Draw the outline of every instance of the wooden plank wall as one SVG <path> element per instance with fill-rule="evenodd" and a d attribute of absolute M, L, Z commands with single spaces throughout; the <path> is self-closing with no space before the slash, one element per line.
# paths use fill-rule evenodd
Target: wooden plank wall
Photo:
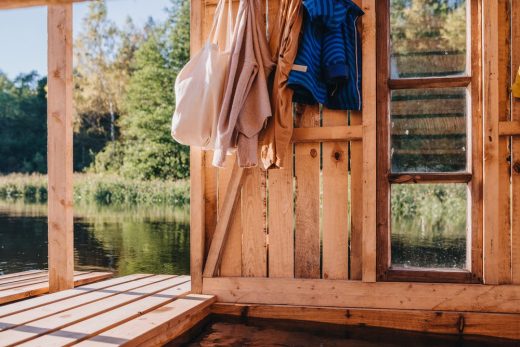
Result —
<path fill-rule="evenodd" d="M 375 41 L 376 0 L 356 0 L 366 13 L 361 22 L 363 51 L 363 95 L 364 107 L 362 112 L 339 112 L 313 107 L 295 110 L 295 143 L 288 149 L 289 165 L 286 169 L 264 172 L 258 168 L 245 170 L 244 184 L 238 196 L 238 206 L 227 237 L 218 274 L 222 277 L 257 277 L 325 279 L 376 281 L 376 148 L 375 127 L 376 86 Z M 482 79 L 475 80 L 473 109 L 482 107 L 483 125 L 473 123 L 473 135 L 482 138 L 484 147 L 483 162 L 473 162 L 482 173 L 484 184 L 478 179 L 472 189 L 484 200 L 484 211 L 474 210 L 473 225 L 478 228 L 482 220 L 484 233 L 480 245 L 483 249 L 483 258 L 472 258 L 473 265 L 484 269 L 484 284 L 499 284 L 520 283 L 520 159 L 520 139 L 511 120 L 520 121 L 520 101 L 510 99 L 511 70 L 516 71 L 520 64 L 520 28 L 510 24 L 511 17 L 515 24 L 520 19 L 520 3 L 507 0 L 484 0 L 477 6 L 471 6 L 476 32 L 480 24 L 477 19 L 482 13 L 483 47 L 474 46 L 474 60 L 473 69 L 483 69 Z M 197 185 L 192 191 L 192 212 L 199 229 L 204 237 L 195 238 L 199 258 L 201 248 L 207 252 L 231 174 L 235 158 L 229 158 L 226 168 L 218 170 L 210 166 L 211 153 L 202 154 L 193 151 L 192 164 L 202 169 L 191 177 Z M 268 29 L 272 28 L 277 12 L 279 0 L 269 0 L 266 4 Z M 201 17 L 212 18 L 217 0 L 192 0 L 203 7 Z M 203 20 L 201 36 L 207 35 L 211 21 Z M 315 130 L 325 127 L 329 128 L 321 133 Z M 198 261 L 196 273 L 204 261 Z M 509 129 L 507 135 L 499 129 Z"/>
<path fill-rule="evenodd" d="M 311 138 L 321 138 L 317 133 L 305 132 L 288 150 L 287 156 L 293 158 L 285 169 L 266 172 L 258 168 L 245 170 L 244 184 L 238 195 L 237 208 L 227 236 L 218 273 L 221 277 L 268 277 L 350 279 L 360 280 L 362 276 L 363 201 L 362 197 L 363 181 L 363 146 L 360 140 L 362 119 L 361 112 L 323 110 L 317 106 L 310 106 L 295 111 L 295 128 L 308 129 L 339 126 L 346 130 L 335 134 L 339 139 L 312 142 Z M 201 191 L 196 190 L 199 199 L 192 206 L 193 217 L 203 216 L 203 225 L 199 223 L 197 229 L 203 228 L 203 238 L 195 238 L 199 251 L 196 256 L 200 257 L 200 248 L 204 249 L 204 258 L 209 248 L 230 178 L 235 157 L 229 157 L 225 169 L 211 168 L 211 152 L 197 154 L 196 160 L 201 168 L 201 174 L 196 173 L 194 182 L 203 187 Z M 200 36 L 205 37 L 209 31 L 217 0 L 203 2 Z M 265 3 L 267 32 L 273 27 L 278 11 L 279 0 L 270 0 Z M 235 0 L 234 6 L 235 14 L 239 3 Z M 337 134 L 345 134 L 346 139 Z"/>

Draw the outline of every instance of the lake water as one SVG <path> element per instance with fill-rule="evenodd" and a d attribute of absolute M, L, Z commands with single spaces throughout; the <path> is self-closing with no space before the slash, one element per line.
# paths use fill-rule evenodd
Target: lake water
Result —
<path fill-rule="evenodd" d="M 136 273 L 175 274 L 189 274 L 189 217 L 188 206 L 177 208 L 165 206 L 118 207 L 102 206 L 80 206 L 75 207 L 74 229 L 75 263 L 77 270 L 109 270 L 121 275 Z M 0 201 L 0 274 L 35 269 L 43 269 L 47 267 L 47 206 L 43 204 L 26 204 L 21 201 L 12 202 Z M 429 229 L 421 231 L 419 220 L 409 225 L 394 227 L 402 232 L 392 235 L 392 259 L 394 265 L 445 268 L 463 268 L 465 264 L 466 246 L 466 238 L 457 236 L 465 230 L 454 235 Z"/>
<path fill-rule="evenodd" d="M 75 265 L 77 270 L 109 270 L 121 275 L 134 273 L 177 274 L 189 274 L 189 217 L 188 208 L 155 207 L 123 207 L 76 206 L 75 210 L 74 229 Z M 40 205 L 0 201 L 0 274 L 4 274 L 33 269 L 47 269 L 47 205 Z"/>

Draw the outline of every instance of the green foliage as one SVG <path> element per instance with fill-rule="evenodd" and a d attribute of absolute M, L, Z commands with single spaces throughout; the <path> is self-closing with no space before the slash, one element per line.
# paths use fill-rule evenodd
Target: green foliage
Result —
<path fill-rule="evenodd" d="M 189 203 L 189 182 L 185 180 L 179 180 L 172 182 L 160 180 L 152 180 L 146 181 L 125 179 L 118 176 L 93 174 L 74 174 L 74 202 L 79 203 L 95 203 L 103 205 L 127 205 L 131 204 L 148 205 L 163 204 L 173 206 L 179 206 Z M 4 176 L 0 176 L 0 199 L 9 199 L 13 200 L 22 199 L 28 202 L 47 202 L 47 176 L 38 174 L 28 175 L 14 174 Z"/>
<path fill-rule="evenodd" d="M 35 71 L 28 74 L 21 74 L 12 81 L 8 79 L 6 75 L 0 72 L 0 158 L 0 173 L 17 172 L 29 173 L 34 172 L 46 173 L 46 135 L 47 131 L 46 108 L 46 78 L 39 77 Z"/>
<path fill-rule="evenodd" d="M 131 65 L 132 71 L 123 102 L 123 115 L 119 120 L 121 136 L 116 144 L 109 144 L 96 158 L 93 170 L 97 172 L 115 172 L 129 178 L 150 179 L 175 179 L 184 178 L 189 175 L 189 148 L 175 143 L 170 137 L 170 125 L 175 102 L 173 88 L 176 76 L 189 57 L 189 2 L 184 0 L 172 3 L 172 7 L 169 11 L 169 19 L 163 24 L 150 23 L 146 29 L 146 37 L 136 52 Z"/>
<path fill-rule="evenodd" d="M 143 34 L 129 18 L 122 30 L 107 18 L 107 9 L 104 1 L 94 1 L 89 4 L 89 13 L 84 19 L 82 29 L 75 42 L 74 47 L 76 62 L 74 78 L 75 82 L 74 98 L 76 111 L 74 144 L 75 148 L 75 170 L 82 170 L 91 164 L 96 154 L 104 148 L 109 141 L 114 141 L 119 131 L 116 121 L 121 116 L 123 99 L 126 92 L 126 87 L 132 70 L 130 66 L 135 52 L 138 48 L 143 38 Z"/>
<path fill-rule="evenodd" d="M 466 227 L 467 197 L 467 186 L 464 184 L 420 184 L 414 185 L 402 184 L 392 186 L 392 197 L 391 201 L 392 223 L 406 226 L 403 228 L 393 228 L 394 231 L 401 232 L 408 234 L 419 234 L 429 230 L 429 235 L 434 235 L 438 233 L 459 237 L 465 235 Z"/>

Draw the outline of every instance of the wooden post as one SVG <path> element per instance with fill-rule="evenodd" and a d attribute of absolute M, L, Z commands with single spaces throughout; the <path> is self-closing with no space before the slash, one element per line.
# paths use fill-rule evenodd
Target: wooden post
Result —
<path fill-rule="evenodd" d="M 484 283 L 491 284 L 509 283 L 511 279 L 510 247 L 509 238 L 510 232 L 507 226 L 501 223 L 500 216 L 504 208 L 508 211 L 509 206 L 502 206 L 500 202 L 508 201 L 500 199 L 504 191 L 499 188 L 506 182 L 500 181 L 506 179 L 500 173 L 501 162 L 499 132 L 500 103 L 499 82 L 500 74 L 499 63 L 499 3 L 495 0 L 483 0 L 483 92 L 484 140 L 484 189 L 483 193 L 484 203 Z"/>
<path fill-rule="evenodd" d="M 72 89 L 72 4 L 48 5 L 48 245 L 49 291 L 54 292 L 74 287 L 73 278 L 74 263 L 73 242 L 73 175 L 72 154 L 73 148 Z"/>
<path fill-rule="evenodd" d="M 362 4 L 365 14 L 362 19 L 363 71 L 362 70 L 363 82 L 362 92 L 363 98 L 363 108 L 362 112 L 363 132 L 363 184 L 362 188 L 363 194 L 362 257 L 362 280 L 365 282 L 376 282 L 376 210 L 377 201 L 376 194 L 376 156 L 376 61 L 376 0 L 363 0 Z"/>

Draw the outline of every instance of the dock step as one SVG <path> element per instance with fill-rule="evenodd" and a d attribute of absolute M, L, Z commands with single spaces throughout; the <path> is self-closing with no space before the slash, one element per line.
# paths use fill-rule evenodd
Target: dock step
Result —
<path fill-rule="evenodd" d="M 158 275 L 137 274 L 108 280 L 0 307 L 0 346 L 67 346 L 71 345 L 92 346 L 155 346 L 165 344 L 189 329 L 210 313 L 210 306 L 216 301 L 214 296 L 190 294 L 191 280 L 189 276 Z"/>

